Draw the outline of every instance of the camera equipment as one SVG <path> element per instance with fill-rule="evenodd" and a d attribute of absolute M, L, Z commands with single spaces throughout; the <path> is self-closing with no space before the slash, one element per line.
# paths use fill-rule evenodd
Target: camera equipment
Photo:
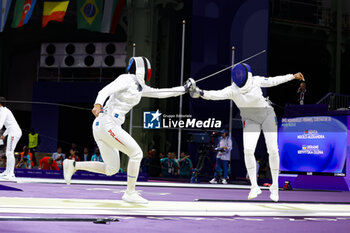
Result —
<path fill-rule="evenodd" d="M 193 134 L 192 135 L 192 142 L 199 143 L 210 143 L 210 136 L 206 133 L 195 133 Z"/>
<path fill-rule="evenodd" d="M 193 133 L 190 138 L 190 142 L 193 142 L 199 144 L 198 147 L 197 152 L 199 155 L 198 161 L 196 167 L 193 172 L 191 179 L 191 183 L 200 183 L 200 179 L 201 171 L 203 170 L 206 159 L 209 163 L 211 162 L 208 155 L 209 155 L 209 151 L 214 149 L 214 145 L 212 145 L 212 137 L 210 134 L 206 133 Z"/>

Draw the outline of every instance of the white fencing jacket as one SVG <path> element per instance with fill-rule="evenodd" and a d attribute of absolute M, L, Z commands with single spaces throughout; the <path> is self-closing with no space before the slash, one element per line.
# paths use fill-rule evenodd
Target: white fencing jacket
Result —
<path fill-rule="evenodd" d="M 170 88 L 163 88 L 159 89 L 150 87 L 144 84 L 141 86 L 137 80 L 136 75 L 132 74 L 123 74 L 99 91 L 95 104 L 99 104 L 103 106 L 103 112 L 113 117 L 116 122 L 123 124 L 125 120 L 125 115 L 136 105 L 140 102 L 141 97 L 161 98 L 165 98 L 178 96 L 185 93 L 185 88 L 181 86 Z M 104 104 L 108 96 L 109 98 L 105 105 Z"/>
<path fill-rule="evenodd" d="M 4 125 L 6 128 L 6 129 L 2 136 L 6 136 L 10 134 L 14 136 L 21 136 L 22 132 L 14 116 L 10 110 L 6 107 L 2 106 L 0 108 L 0 130 Z"/>

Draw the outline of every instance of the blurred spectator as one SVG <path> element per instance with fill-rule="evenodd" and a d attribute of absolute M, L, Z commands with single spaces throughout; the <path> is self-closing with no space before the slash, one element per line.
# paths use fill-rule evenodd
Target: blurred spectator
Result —
<path fill-rule="evenodd" d="M 69 155 L 68 159 L 78 161 L 80 161 L 80 158 L 78 157 L 73 149 L 70 149 L 70 157 Z"/>
<path fill-rule="evenodd" d="M 56 160 L 55 162 L 52 158 L 47 156 L 48 157 L 43 157 L 39 162 L 39 169 L 48 170 L 59 170 L 58 166 L 57 165 Z"/>
<path fill-rule="evenodd" d="M 149 168 L 148 173 L 150 177 L 159 177 L 159 176 L 161 172 L 160 158 L 157 152 L 157 150 L 153 149 L 152 148 L 150 155 Z"/>
<path fill-rule="evenodd" d="M 90 161 L 89 151 L 87 147 L 84 147 L 83 154 L 83 159 L 82 157 L 83 161 Z"/>
<path fill-rule="evenodd" d="M 141 161 L 141 172 L 148 173 L 149 169 L 151 155 L 151 151 L 147 151 L 149 152 L 145 155 Z"/>
<path fill-rule="evenodd" d="M 175 165 L 173 175 L 177 176 L 179 173 L 179 168 L 180 166 L 179 161 L 175 152 L 172 152 L 172 157 L 171 157 L 175 163 Z"/>
<path fill-rule="evenodd" d="M 179 174 L 181 178 L 190 178 L 192 171 L 192 167 L 193 169 L 192 163 L 190 159 L 190 156 L 185 154 L 185 152 L 182 152 L 180 155 L 179 165 L 180 169 L 180 170 Z"/>
<path fill-rule="evenodd" d="M 29 160 L 30 166 L 29 168 L 33 168 L 34 166 L 33 158 L 33 154 L 30 149 L 26 146 L 23 147 L 23 152 L 20 153 L 20 157 L 19 160 L 23 159 L 25 157 L 29 156 Z"/>
<path fill-rule="evenodd" d="M 57 152 L 53 153 L 52 156 L 53 160 L 56 161 L 57 165 L 61 170 L 62 168 L 63 160 L 65 159 L 65 155 L 66 154 L 62 153 L 62 149 L 61 146 L 58 146 L 57 148 Z"/>
<path fill-rule="evenodd" d="M 216 171 L 214 174 L 214 178 L 208 182 L 215 184 L 220 180 L 221 169 L 223 169 L 223 179 L 221 180 L 223 184 L 227 184 L 228 174 L 228 164 L 230 160 L 232 146 L 232 142 L 231 138 L 227 135 L 228 131 L 224 129 L 224 130 L 221 131 L 222 136 L 219 138 L 219 142 L 216 148 L 215 147 L 215 151 L 217 151 L 216 162 Z"/>
<path fill-rule="evenodd" d="M 307 104 L 311 102 L 310 97 L 309 91 L 308 93 L 306 89 L 306 83 L 301 81 L 300 86 L 297 91 L 297 103 L 301 105 Z"/>
<path fill-rule="evenodd" d="M 5 154 L 2 154 L 1 152 L 0 157 L 0 167 L 2 168 L 6 168 L 6 160 L 7 162 L 6 158 L 7 159 Z"/>
<path fill-rule="evenodd" d="M 30 156 L 27 154 L 28 155 L 24 155 L 18 162 L 15 167 L 18 168 L 20 168 L 31 169 L 32 167 L 30 160 Z"/>
<path fill-rule="evenodd" d="M 33 161 L 33 157 L 35 158 L 35 153 L 36 149 L 40 143 L 40 137 L 38 133 L 36 133 L 34 128 L 32 128 L 30 133 L 28 135 L 28 147 L 32 153 L 31 157 L 32 159 L 32 166 L 36 165 L 35 164 L 35 159 Z"/>
<path fill-rule="evenodd" d="M 73 152 L 74 150 L 76 156 L 79 156 L 79 151 L 77 147 L 76 143 L 72 143 L 71 145 L 71 149 L 73 149 Z"/>
<path fill-rule="evenodd" d="M 4 140 L 0 139 L 0 167 L 2 168 L 6 168 L 6 142 L 5 144 Z M 2 135 L 4 131 L 4 126 L 3 129 L 0 129 L 0 135 Z"/>
<path fill-rule="evenodd" d="M 97 149 L 96 147 L 95 152 L 96 153 L 92 156 L 91 161 L 94 161 L 103 162 L 103 160 L 98 147 Z"/>
<path fill-rule="evenodd" d="M 260 179 L 271 179 L 271 175 L 270 171 L 269 164 L 268 162 L 264 160 L 262 156 L 258 156 L 257 159 L 257 165 L 259 164 L 259 166 L 257 166 L 257 176 Z"/>
<path fill-rule="evenodd" d="M 1 149 L 0 150 L 3 150 L 3 148 L 5 145 L 4 140 L 2 139 L 0 139 L 0 147 Z M 3 134 L 5 130 L 5 128 L 4 126 L 1 130 L 0 128 L 0 135 L 4 135 Z"/>
<path fill-rule="evenodd" d="M 176 161 L 171 157 L 173 157 L 173 153 L 172 152 L 168 152 L 167 157 L 160 159 L 161 166 L 162 170 L 162 176 L 165 177 L 170 177 L 175 175 L 175 170 L 176 172 L 177 165 Z"/>
<path fill-rule="evenodd" d="M 172 157 L 171 158 L 176 162 L 177 166 L 178 169 L 179 167 L 179 162 L 177 156 L 175 152 L 172 152 Z"/>
<path fill-rule="evenodd" d="M 24 145 L 23 150 L 20 154 L 20 156 L 19 161 L 16 166 L 18 168 L 30 168 L 34 167 L 33 159 L 33 155 L 30 151 L 30 150 L 26 145 L 25 147 Z M 18 167 L 19 162 L 21 162 L 23 162 L 22 163 L 21 167 Z M 26 167 L 25 165 L 26 163 Z"/>
<path fill-rule="evenodd" d="M 159 155 L 159 159 L 161 159 L 165 157 L 163 152 L 160 152 Z M 153 150 L 154 150 L 154 149 L 153 148 Z"/>

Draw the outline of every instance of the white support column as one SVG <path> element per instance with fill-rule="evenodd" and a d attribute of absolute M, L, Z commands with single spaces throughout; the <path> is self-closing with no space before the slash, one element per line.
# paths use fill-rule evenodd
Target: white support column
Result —
<path fill-rule="evenodd" d="M 181 59 L 181 76 L 180 85 L 183 85 L 184 64 L 184 55 L 185 37 L 185 25 L 186 23 L 184 19 L 182 22 L 183 23 L 182 34 L 182 42 Z M 181 147 L 181 130 L 179 127 L 178 134 L 178 150 L 177 148 L 178 159 L 180 159 Z M 180 114 L 179 120 L 181 120 L 182 111 L 183 101 L 183 97 L 181 94 L 180 98 L 179 109 L 179 116 Z"/>
<path fill-rule="evenodd" d="M 233 102 L 234 101 L 230 100 L 230 106 L 229 121 L 229 136 L 231 139 L 232 135 L 232 114 Z M 234 63 L 235 48 L 236 47 L 232 46 L 232 66 Z M 231 78 L 231 85 L 233 81 L 232 80 Z"/>
<path fill-rule="evenodd" d="M 130 112 L 130 117 L 129 128 L 129 132 L 130 136 L 132 136 L 133 122 L 133 109 L 131 109 Z M 135 57 L 136 51 L 136 45 L 137 44 L 133 43 L 133 49 L 132 56 Z"/>

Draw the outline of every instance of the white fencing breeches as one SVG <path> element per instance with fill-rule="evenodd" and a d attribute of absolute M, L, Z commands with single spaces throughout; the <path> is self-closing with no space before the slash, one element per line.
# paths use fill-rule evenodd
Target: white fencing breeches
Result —
<path fill-rule="evenodd" d="M 246 168 L 251 182 L 252 187 L 258 186 L 257 181 L 256 174 L 256 160 L 254 154 L 255 150 L 260 134 L 261 130 L 263 131 L 268 152 L 269 156 L 269 162 L 271 171 L 272 179 L 272 187 L 278 187 L 279 163 L 278 145 L 277 138 L 277 122 L 276 117 L 274 111 L 268 111 L 265 120 L 261 123 L 247 119 L 243 120 L 243 127 L 244 125 L 243 133 L 244 155 Z"/>
<path fill-rule="evenodd" d="M 6 155 L 6 160 L 7 158 L 6 165 L 6 170 L 3 172 L 6 174 L 14 174 L 15 160 L 14 153 L 16 146 L 18 142 L 21 137 L 21 133 L 20 133 L 15 134 L 9 133 L 7 138 Z"/>
<path fill-rule="evenodd" d="M 137 143 L 126 131 L 122 129 L 120 125 L 116 124 L 111 116 L 100 114 L 100 116 L 96 118 L 93 124 L 93 134 L 102 156 L 104 162 L 76 162 L 76 170 L 85 170 L 104 174 L 108 175 L 112 175 L 118 172 L 120 168 L 120 163 L 119 150 L 129 156 L 129 159 L 127 171 L 128 177 L 128 191 L 133 191 L 134 190 L 140 167 L 140 163 L 143 157 L 143 154 L 141 149 Z"/>

